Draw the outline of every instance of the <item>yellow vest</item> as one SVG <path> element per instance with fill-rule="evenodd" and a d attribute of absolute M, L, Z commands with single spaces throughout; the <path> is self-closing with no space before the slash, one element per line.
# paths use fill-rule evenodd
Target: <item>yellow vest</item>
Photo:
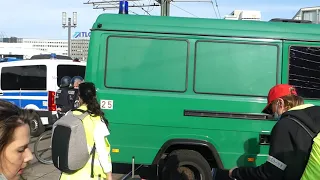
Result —
<path fill-rule="evenodd" d="M 78 171 L 72 174 L 68 174 L 64 173 L 61 174 L 60 180 L 100 180 L 107 179 L 107 177 L 102 168 L 99 161 L 99 156 L 97 152 L 95 153 L 94 164 L 94 178 L 91 178 L 91 172 L 92 156 L 91 154 L 90 158 L 84 167 Z M 88 115 L 82 120 L 85 130 L 86 136 L 86 140 L 88 145 L 88 149 L 89 153 L 90 153 L 94 144 L 94 139 L 93 134 L 95 127 L 95 123 L 101 120 L 99 116 L 95 117 Z M 107 139 L 108 138 L 105 138 L 106 146 L 109 153 L 110 155 L 110 145 Z M 79 109 L 86 110 L 87 110 L 87 106 L 83 105 L 79 107 Z M 76 115 L 78 115 L 82 114 L 82 113 L 78 111 L 76 111 L 72 112 Z M 109 162 L 111 162 L 111 158 L 109 154 Z"/>

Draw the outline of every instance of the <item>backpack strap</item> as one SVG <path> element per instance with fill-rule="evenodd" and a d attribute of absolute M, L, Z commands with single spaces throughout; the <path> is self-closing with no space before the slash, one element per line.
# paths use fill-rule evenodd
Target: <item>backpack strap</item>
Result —
<path fill-rule="evenodd" d="M 78 111 L 84 113 L 88 111 L 84 110 L 77 108 L 78 109 L 74 109 L 70 111 Z"/>
<path fill-rule="evenodd" d="M 80 109 L 75 109 L 71 111 L 78 111 L 82 113 L 81 115 L 76 115 L 72 114 L 82 120 L 89 114 L 88 111 L 87 111 Z"/>
<path fill-rule="evenodd" d="M 91 156 L 92 154 L 91 168 L 91 178 L 94 178 L 94 166 L 95 152 L 96 151 L 95 142 L 91 151 L 90 154 Z"/>
<path fill-rule="evenodd" d="M 295 122 L 299 125 L 309 134 L 312 139 L 317 135 L 314 133 L 306 126 L 300 121 L 298 119 L 294 118 L 291 116 L 287 116 L 287 117 Z"/>

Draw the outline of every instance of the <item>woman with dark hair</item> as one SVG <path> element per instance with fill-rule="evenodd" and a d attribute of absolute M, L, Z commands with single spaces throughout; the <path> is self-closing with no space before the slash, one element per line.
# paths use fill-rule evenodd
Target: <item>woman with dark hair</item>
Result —
<path fill-rule="evenodd" d="M 35 111 L 26 109 L 21 109 L 13 104 L 6 101 L 0 100 L 0 179 L 14 180 L 18 180 L 24 169 L 27 165 L 27 163 L 33 159 L 33 156 L 28 146 L 30 139 L 30 129 L 29 125 L 32 120 L 39 117 Z"/>
<path fill-rule="evenodd" d="M 110 134 L 108 128 L 108 120 L 104 116 L 96 97 L 96 89 L 93 83 L 89 82 L 83 82 L 79 86 L 80 107 L 72 112 L 76 115 L 79 115 L 86 111 L 89 113 L 82 121 L 85 129 L 87 145 L 89 152 L 95 145 L 96 151 L 94 155 L 91 156 L 94 158 L 93 177 L 92 179 L 91 174 L 91 169 L 92 159 L 90 158 L 84 167 L 75 173 L 71 174 L 62 173 L 60 180 L 72 180 L 103 179 L 112 180 L 112 167 L 110 153 L 110 145 L 106 137 Z"/>

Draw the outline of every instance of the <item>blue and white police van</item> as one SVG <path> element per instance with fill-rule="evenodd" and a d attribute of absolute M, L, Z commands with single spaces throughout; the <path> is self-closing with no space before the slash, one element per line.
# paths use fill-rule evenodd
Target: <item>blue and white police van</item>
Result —
<path fill-rule="evenodd" d="M 33 120 L 31 124 L 31 132 L 32 136 L 38 136 L 45 131 L 46 126 L 51 125 L 56 121 L 57 116 L 55 100 L 55 94 L 59 87 L 61 78 L 65 76 L 70 76 L 71 78 L 75 76 L 80 76 L 84 78 L 86 63 L 72 60 L 71 58 L 66 56 L 46 55 L 37 55 L 27 60 L 17 60 L 4 62 L 0 62 L 0 99 L 8 101 L 22 108 L 31 109 L 35 109 L 41 118 Z"/>

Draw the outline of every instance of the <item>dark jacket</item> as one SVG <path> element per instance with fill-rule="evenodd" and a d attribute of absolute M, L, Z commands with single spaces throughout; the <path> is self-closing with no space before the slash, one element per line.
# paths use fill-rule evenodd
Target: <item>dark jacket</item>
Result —
<path fill-rule="evenodd" d="M 71 89 L 68 87 L 62 87 L 58 89 L 56 93 L 56 102 L 57 108 L 61 108 L 62 113 L 63 112 L 66 112 L 70 110 L 71 108 L 72 110 L 72 104 L 70 104 L 69 100 L 69 96 L 68 91 Z"/>
<path fill-rule="evenodd" d="M 281 118 L 272 129 L 271 136 L 269 155 L 267 162 L 257 167 L 241 167 L 234 170 L 233 169 L 232 176 L 238 180 L 300 180 L 308 160 L 313 141 L 310 135 L 298 124 L 288 117 L 292 117 L 300 121 L 314 133 L 318 133 L 320 130 L 320 106 L 315 106 L 301 105 L 282 114 Z"/>
<path fill-rule="evenodd" d="M 79 106 L 79 90 L 74 88 L 70 88 L 68 91 L 69 96 L 68 97 L 70 105 L 72 109 L 77 109 Z"/>

